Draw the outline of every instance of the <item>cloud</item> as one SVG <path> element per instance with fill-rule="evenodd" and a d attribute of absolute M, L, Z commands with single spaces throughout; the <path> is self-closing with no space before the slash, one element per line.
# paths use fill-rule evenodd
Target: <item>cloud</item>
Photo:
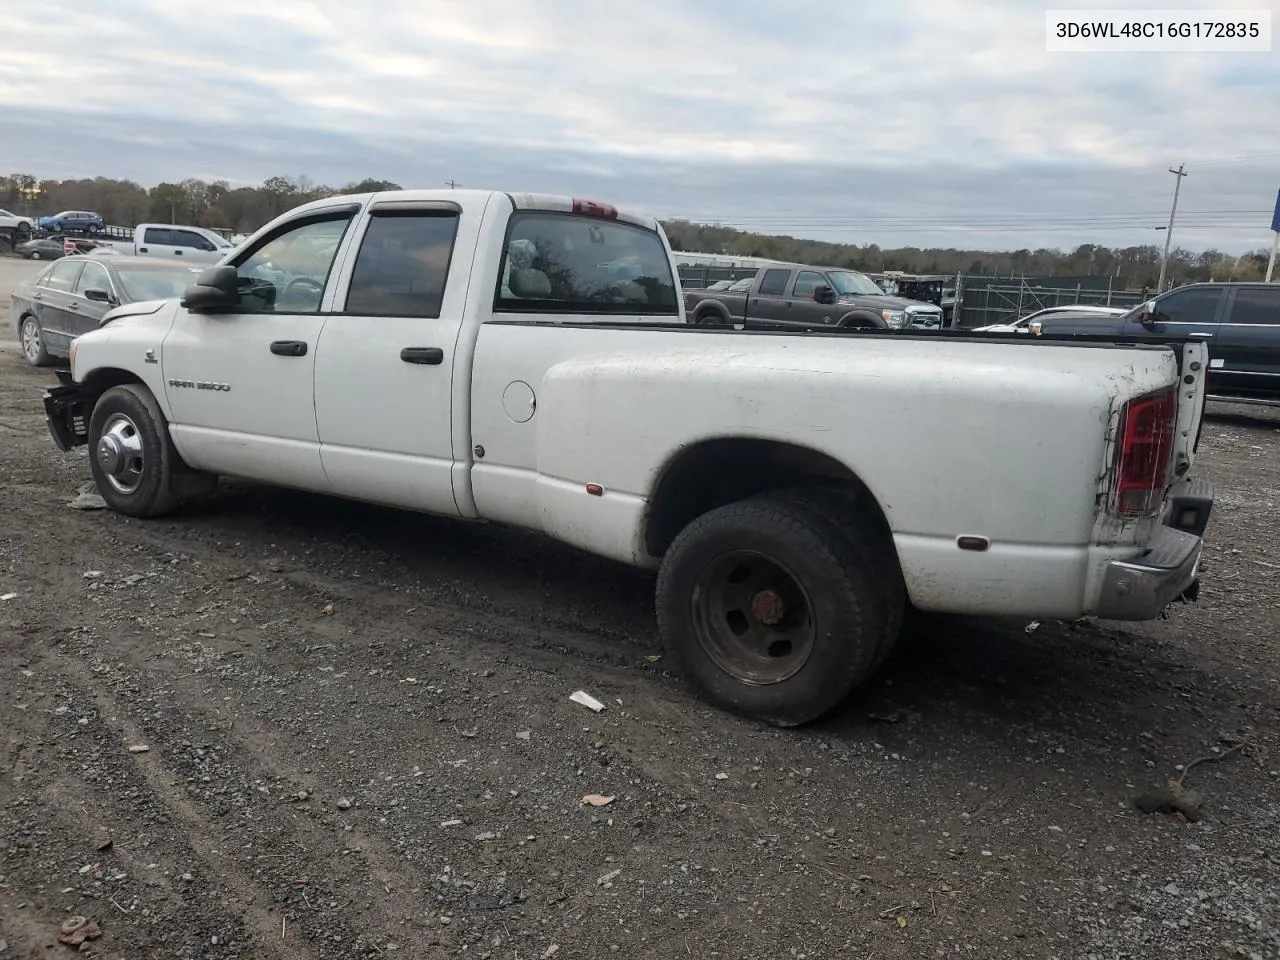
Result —
<path fill-rule="evenodd" d="M 452 177 L 470 186 L 593 192 L 667 215 L 717 219 L 759 229 L 885 245 L 1025 247 L 1157 242 L 1173 185 L 1167 166 L 1189 162 L 1177 243 L 1238 250 L 1263 245 L 1280 176 L 1280 67 L 1274 54 L 1069 54 L 1044 51 L 1044 5 L 1022 0 L 989 0 L 961 5 L 908 0 L 869 9 L 817 0 L 651 0 L 625 7 L 580 0 L 382 0 L 375 8 L 333 0 L 222 0 L 213 7 L 188 0 L 120 0 L 98 5 L 45 0 L 38 7 L 9 4 L 0 15 L 7 56 L 0 60 L 0 165 L 45 176 L 118 175 L 150 182 L 200 174 L 250 182 L 283 172 L 337 184 L 369 175 L 430 187 Z"/>

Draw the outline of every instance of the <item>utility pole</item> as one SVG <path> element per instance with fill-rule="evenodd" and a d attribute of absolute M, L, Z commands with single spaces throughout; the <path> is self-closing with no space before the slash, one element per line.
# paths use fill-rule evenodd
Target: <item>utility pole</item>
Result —
<path fill-rule="evenodd" d="M 444 182 L 444 183 L 452 189 L 454 189 L 461 185 L 457 183 L 451 179 Z"/>
<path fill-rule="evenodd" d="M 1169 168 L 1169 172 L 1175 174 L 1176 178 L 1174 194 L 1166 236 L 1157 290 L 1157 294 L 1163 293 L 1174 223 L 1181 181 L 1188 174 L 1184 171 L 1185 163 L 1181 163 L 1178 169 Z"/>

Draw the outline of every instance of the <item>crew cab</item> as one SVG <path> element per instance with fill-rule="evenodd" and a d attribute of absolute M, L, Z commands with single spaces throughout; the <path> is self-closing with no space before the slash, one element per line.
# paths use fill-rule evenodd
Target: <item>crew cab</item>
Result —
<path fill-rule="evenodd" d="M 688 318 L 696 325 L 818 325 L 838 327 L 907 328 L 939 329 L 943 324 L 943 309 L 939 306 L 888 295 L 870 278 L 854 271 L 826 267 L 781 264 L 761 269 L 745 292 L 691 290 L 685 293 L 685 307 Z"/>
<path fill-rule="evenodd" d="M 1280 406 L 1280 284 L 1256 282 L 1191 283 L 1166 292 L 1117 316 L 1073 314 L 1043 317 L 1039 327 L 1041 334 L 1085 334 L 1111 336 L 1120 339 L 1160 336 L 1195 338 L 1208 346 L 1209 362 L 1208 394 L 1210 399 Z"/>
<path fill-rule="evenodd" d="M 1152 619 L 1177 599 L 1194 599 L 1212 489 L 1190 478 L 1203 403 L 1205 347 L 1197 343 L 1060 343 L 1041 337 L 992 338 L 951 331 L 701 327 L 685 322 L 672 250 L 655 219 L 598 202 L 491 191 L 387 191 L 315 200 L 279 217 L 198 278 L 182 298 L 122 305 L 72 343 L 70 371 L 43 398 L 51 436 L 61 450 L 87 443 L 92 476 L 109 508 L 132 517 L 158 517 L 230 476 L 439 515 L 529 528 L 607 559 L 656 571 L 657 622 L 671 658 L 703 696 L 724 707 L 782 726 L 807 722 L 829 711 L 891 653 L 909 604 L 926 611 L 1050 618 Z"/>

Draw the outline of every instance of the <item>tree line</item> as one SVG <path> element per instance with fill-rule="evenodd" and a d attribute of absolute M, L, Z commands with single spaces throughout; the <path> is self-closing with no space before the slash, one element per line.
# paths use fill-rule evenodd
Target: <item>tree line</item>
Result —
<path fill-rule="evenodd" d="M 751 232 L 724 226 L 669 219 L 663 225 L 675 250 L 758 257 L 875 272 L 898 269 L 909 273 L 946 275 L 1112 277 L 1115 289 L 1154 288 L 1158 277 L 1162 250 L 1158 245 L 1144 245 L 1116 248 L 1084 243 L 1071 250 L 1045 248 L 996 251 L 906 247 L 885 249 L 876 244 L 837 243 Z M 232 186 L 224 180 L 209 182 L 193 178 L 146 188 L 135 182 L 101 177 L 66 180 L 41 179 L 28 173 L 0 177 L 0 206 L 23 215 L 39 216 L 73 208 L 98 212 L 108 224 L 130 226 L 143 222 L 183 223 L 240 233 L 252 232 L 278 215 L 302 203 L 331 195 L 400 189 L 394 182 L 369 178 L 337 188 L 300 178 L 273 175 L 258 186 Z M 1237 258 L 1212 248 L 1198 253 L 1180 247 L 1170 251 L 1167 276 L 1175 284 L 1204 280 L 1260 280 L 1264 276 L 1268 253 L 1257 249 Z"/>

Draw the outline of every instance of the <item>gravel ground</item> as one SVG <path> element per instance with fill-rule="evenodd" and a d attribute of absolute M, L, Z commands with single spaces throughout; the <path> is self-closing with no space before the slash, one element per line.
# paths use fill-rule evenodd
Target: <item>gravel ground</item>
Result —
<path fill-rule="evenodd" d="M 649 578 L 523 534 L 235 483 L 177 518 L 146 522 L 67 507 L 89 475 L 85 453 L 59 454 L 48 440 L 38 396 L 53 375 L 25 366 L 0 306 L 0 596 L 0 714 L 5 759 L 0 797 L 0 959 L 71 954 L 57 940 L 62 922 L 79 915 L 98 925 L 84 952 L 106 958 L 683 958 L 1280 958 L 1280 673 L 1275 626 L 1280 605 L 1280 418 L 1244 408 L 1214 411 L 1197 470 L 1219 486 L 1201 601 L 1139 626 L 930 619 L 874 682 L 835 716 L 802 731 L 779 731 L 712 711 L 694 699 L 658 658 Z M 1201 819 L 1138 811 L 1134 798 L 1201 756 L 1185 784 L 1204 795 Z M 16 275 L 33 266 L 0 258 L 0 304 Z M 598 715 L 568 699 L 581 688 L 608 704 Z"/>

